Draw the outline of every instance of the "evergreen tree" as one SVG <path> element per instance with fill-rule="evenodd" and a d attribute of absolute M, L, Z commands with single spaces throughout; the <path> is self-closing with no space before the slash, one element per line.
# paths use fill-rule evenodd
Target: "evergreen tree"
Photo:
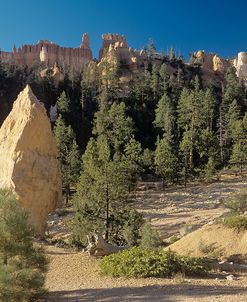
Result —
<path fill-rule="evenodd" d="M 176 55 L 173 47 L 172 46 L 169 50 L 168 55 L 168 57 L 171 62 L 174 61 L 175 61 L 176 57 Z"/>
<path fill-rule="evenodd" d="M 185 88 L 182 90 L 178 106 L 178 124 L 182 131 L 186 132 L 186 135 L 183 136 L 183 142 L 185 138 L 186 144 L 186 148 L 189 147 L 189 169 L 192 170 L 194 162 L 193 158 L 195 153 L 196 147 L 199 143 L 199 130 L 201 129 L 204 118 L 203 119 L 204 114 L 203 110 L 202 101 L 204 97 L 204 92 L 200 89 L 199 78 L 196 76 L 192 84 L 194 86 L 192 90 Z M 188 134 L 190 137 L 188 138 Z"/>
<path fill-rule="evenodd" d="M 104 93 L 108 97 L 106 102 L 110 104 L 114 101 L 118 100 L 121 88 L 119 82 L 119 68 L 118 61 L 117 59 L 113 60 L 106 57 L 101 61 L 101 63 L 99 67 L 99 72 L 101 75 L 100 77 L 101 81 L 99 89 L 101 93 Z"/>
<path fill-rule="evenodd" d="M 173 180 L 177 172 L 178 164 L 178 163 L 177 159 L 172 150 L 171 146 L 169 142 L 166 138 L 162 138 L 164 139 L 159 140 L 157 144 L 157 147 L 155 153 L 155 160 L 154 158 L 155 168 L 156 174 L 162 177 L 163 185 L 163 189 L 166 182 L 167 184 L 168 182 Z"/>
<path fill-rule="evenodd" d="M 238 79 L 234 68 L 228 68 L 226 75 L 226 86 L 223 91 L 222 101 L 220 107 L 220 114 L 218 124 L 218 129 L 219 127 L 218 133 L 220 145 L 221 153 L 221 161 L 225 164 L 229 160 L 231 147 L 232 147 L 232 140 L 230 128 L 231 128 L 230 124 L 237 120 L 239 113 L 242 114 L 239 110 L 240 106 L 244 103 L 245 94 L 244 87 L 240 84 Z"/>
<path fill-rule="evenodd" d="M 0 193 L 0 274 L 0 301 L 7 302 L 33 301 L 41 297 L 45 292 L 44 288 L 45 274 L 47 266 L 47 260 L 41 248 L 34 246 L 33 241 L 34 230 L 28 223 L 28 213 L 17 204 L 15 196 L 9 191 L 5 190 L 1 190 Z"/>
<path fill-rule="evenodd" d="M 151 58 L 155 55 L 156 51 L 156 48 L 154 42 L 152 38 L 151 39 L 150 37 L 149 42 L 147 49 L 147 53 L 150 58 Z"/>
<path fill-rule="evenodd" d="M 123 102 L 119 104 L 114 103 L 109 107 L 104 107 L 99 110 L 95 115 L 95 120 L 93 134 L 100 136 L 103 135 L 106 137 L 112 151 L 119 152 L 123 151 L 124 147 L 130 140 L 134 132 L 133 127 L 133 122 L 131 118 L 126 116 L 126 107 Z"/>
<path fill-rule="evenodd" d="M 170 77 L 169 71 L 167 65 L 164 63 L 163 63 L 160 68 L 159 73 L 160 75 L 163 88 L 163 93 L 165 93 L 167 91 L 169 79 Z"/>
<path fill-rule="evenodd" d="M 184 183 L 185 187 L 187 185 L 188 175 L 191 170 L 191 166 L 189 165 L 191 153 L 191 131 L 187 129 L 183 134 L 182 140 L 180 143 L 180 151 L 182 152 L 183 162 L 183 169 L 184 179 Z"/>
<path fill-rule="evenodd" d="M 232 125 L 232 132 L 233 142 L 234 142 L 231 156 L 230 161 L 233 165 L 237 165 L 239 167 L 239 171 L 242 176 L 242 171 L 243 167 L 247 165 L 247 115 L 246 113 L 244 119 L 235 121 Z"/>
<path fill-rule="evenodd" d="M 165 137 L 170 143 L 173 137 L 173 133 L 175 124 L 175 115 L 174 110 L 172 106 L 171 100 L 167 94 L 165 93 L 162 98 L 161 98 L 155 111 L 155 119 L 154 124 L 155 122 L 156 127 L 160 128 L 163 132 L 164 137 Z"/>
<path fill-rule="evenodd" d="M 205 129 L 209 129 L 210 132 L 214 131 L 213 130 L 213 123 L 215 116 L 216 103 L 216 99 L 211 90 L 211 89 L 208 88 L 204 93 L 202 100 L 202 113 L 201 115 L 202 119 L 201 123 L 203 128 Z"/>
<path fill-rule="evenodd" d="M 129 182 L 128 180 L 129 186 L 129 192 L 131 191 L 131 187 L 136 183 L 138 176 L 142 171 L 143 161 L 141 144 L 134 139 L 134 137 L 132 137 L 129 142 L 125 145 L 124 152 L 122 158 L 126 166 L 126 171 L 129 175 Z"/>
<path fill-rule="evenodd" d="M 58 113 L 63 115 L 64 114 L 68 113 L 70 110 L 70 102 L 66 95 L 65 91 L 63 91 L 59 97 L 57 101 L 57 107 Z"/>
<path fill-rule="evenodd" d="M 135 211 L 128 209 L 127 200 L 129 190 L 128 185 L 129 174 L 123 161 L 112 159 L 110 148 L 107 142 L 107 138 L 102 135 L 96 140 L 91 139 L 83 156 L 83 171 L 78 184 L 74 202 L 76 213 L 74 224 L 74 234 L 75 240 L 84 243 L 87 235 L 93 232 L 98 232 L 102 233 L 107 241 L 125 243 L 124 233 L 125 227 L 128 226 L 128 220 L 133 214 L 137 218 L 135 229 L 139 229 L 140 226 L 138 221 L 141 221 L 140 217 Z"/>
<path fill-rule="evenodd" d="M 57 145 L 58 154 L 58 158 L 60 162 L 62 175 L 62 183 L 64 190 L 65 188 L 65 192 L 66 204 L 69 200 L 70 192 L 71 185 L 75 185 L 77 183 L 79 176 L 81 167 L 80 160 L 80 155 L 78 147 L 76 142 L 74 133 L 71 127 L 66 125 L 60 113 L 55 123 L 54 132 Z"/>
<path fill-rule="evenodd" d="M 153 93 L 154 100 L 156 100 L 160 93 L 160 86 L 159 75 L 159 71 L 156 65 L 157 64 L 153 64 L 152 66 L 151 81 L 151 86 Z"/>

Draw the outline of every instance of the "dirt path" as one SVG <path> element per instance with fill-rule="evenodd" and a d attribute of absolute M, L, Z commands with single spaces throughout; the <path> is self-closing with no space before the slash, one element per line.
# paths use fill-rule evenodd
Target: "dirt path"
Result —
<path fill-rule="evenodd" d="M 97 260 L 83 253 L 76 253 L 64 251 L 63 249 L 52 247 L 47 247 L 47 253 L 50 258 L 50 268 L 47 276 L 46 285 L 50 292 L 49 298 L 45 302 L 80 302 L 85 301 L 89 302 L 138 301 L 157 301 L 175 302 L 179 301 L 226 302 L 247 302 L 247 277 L 239 276 L 239 279 L 234 281 L 227 281 L 223 275 L 222 279 L 216 280 L 215 277 L 204 279 L 187 279 L 178 276 L 173 279 L 159 279 L 155 278 L 141 279 L 122 279 L 124 278 L 113 279 L 99 275 Z"/>
<path fill-rule="evenodd" d="M 51 246 L 47 246 L 47 253 L 50 258 L 50 266 L 46 281 L 46 287 L 50 290 L 49 298 L 44 302 L 100 302 L 131 301 L 158 302 L 162 301 L 171 302 L 247 302 L 247 276 L 238 276 L 238 280 L 230 281 L 226 280 L 226 275 L 221 275 L 217 280 L 215 276 L 205 279 L 190 279 L 177 276 L 173 279 L 158 279 L 154 278 L 142 279 L 113 279 L 99 275 L 97 260 L 83 253 L 75 253 Z M 186 188 L 167 189 L 165 193 L 161 191 L 151 190 L 138 192 L 135 205 L 151 222 L 161 233 L 162 237 L 166 238 L 173 234 L 177 234 L 180 228 L 186 225 L 198 227 L 221 215 L 225 210 L 222 205 L 223 200 L 227 198 L 232 193 L 247 187 L 247 180 L 232 180 L 224 179 L 224 181 L 208 185 L 199 185 Z M 50 223 L 50 232 L 62 230 L 63 235 L 67 232 L 63 227 L 62 219 L 60 216 L 55 223 L 52 215 L 53 222 Z"/>

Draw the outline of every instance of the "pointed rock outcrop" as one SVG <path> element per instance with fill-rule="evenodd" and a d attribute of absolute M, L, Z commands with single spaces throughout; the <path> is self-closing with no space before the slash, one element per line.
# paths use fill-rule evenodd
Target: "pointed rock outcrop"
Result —
<path fill-rule="evenodd" d="M 43 234 L 45 230 L 47 215 L 59 205 L 61 198 L 61 182 L 59 164 L 57 158 L 57 153 L 55 139 L 52 132 L 50 122 L 48 118 L 43 104 L 39 102 L 28 84 L 25 89 L 19 94 L 17 100 L 14 102 L 12 110 L 0 129 L 0 188 L 11 188 L 15 193 L 19 202 L 22 206 L 30 211 L 30 222 L 36 227 L 37 233 Z"/>

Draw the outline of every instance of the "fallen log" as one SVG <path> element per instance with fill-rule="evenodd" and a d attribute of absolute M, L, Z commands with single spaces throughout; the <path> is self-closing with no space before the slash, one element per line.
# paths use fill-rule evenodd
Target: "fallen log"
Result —
<path fill-rule="evenodd" d="M 87 236 L 88 241 L 88 245 L 85 250 L 92 256 L 105 256 L 122 251 L 131 248 L 128 246 L 115 246 L 111 244 L 106 242 L 102 236 L 98 234 L 95 234 L 91 236 Z"/>
<path fill-rule="evenodd" d="M 220 271 L 232 272 L 245 273 L 247 272 L 247 265 L 245 264 L 240 264 L 231 262 L 227 262 L 221 261 L 223 262 L 215 262 L 210 265 L 212 269 Z"/>

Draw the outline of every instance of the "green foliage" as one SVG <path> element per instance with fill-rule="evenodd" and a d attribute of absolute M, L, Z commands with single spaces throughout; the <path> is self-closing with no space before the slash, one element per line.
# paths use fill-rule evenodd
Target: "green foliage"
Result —
<path fill-rule="evenodd" d="M 234 195 L 232 199 L 224 203 L 225 207 L 229 209 L 234 213 L 239 213 L 237 214 L 244 213 L 247 209 L 247 191 L 245 190 L 244 190 L 239 193 Z"/>
<path fill-rule="evenodd" d="M 232 215 L 234 216 L 229 216 L 224 219 L 223 224 L 224 225 L 227 227 L 235 229 L 239 231 L 247 230 L 247 217 L 242 216 L 238 215 Z"/>
<path fill-rule="evenodd" d="M 179 256 L 172 252 L 156 249 L 144 249 L 140 247 L 135 247 L 133 248 L 119 253 L 104 257 L 100 264 L 100 269 L 102 273 L 113 277 L 169 277 L 176 273 L 181 272 L 186 275 L 202 275 L 208 272 L 208 267 L 204 259 Z"/>
<path fill-rule="evenodd" d="M 0 193 L 0 274 L 0 301 L 7 302 L 32 301 L 43 296 L 46 291 L 44 290 L 45 274 L 47 266 L 47 261 L 42 248 L 33 246 L 33 237 L 34 233 L 33 229 L 28 223 L 28 213 L 17 204 L 15 196 L 10 192 L 6 190 L 1 190 Z"/>
<path fill-rule="evenodd" d="M 153 170 L 154 156 L 154 152 L 146 148 L 147 149 L 144 149 L 142 157 L 142 163 L 143 169 L 145 172 L 149 172 Z"/>
<path fill-rule="evenodd" d="M 160 246 L 162 242 L 159 235 L 158 231 L 151 228 L 153 227 L 149 226 L 151 225 L 146 223 L 142 228 L 141 233 L 141 239 L 140 246 L 143 248 L 156 248 Z"/>
<path fill-rule="evenodd" d="M 126 243 L 125 236 L 128 242 L 126 234 L 128 228 L 133 228 L 133 233 L 138 237 L 138 230 L 141 225 L 140 218 L 136 211 L 129 208 L 127 203 L 128 199 L 130 174 L 129 169 L 124 160 L 115 156 L 112 158 L 109 145 L 105 136 L 99 136 L 97 140 L 91 139 L 83 156 L 83 171 L 79 180 L 74 200 L 74 204 L 76 213 L 74 224 L 73 232 L 75 240 L 85 244 L 87 234 L 96 231 L 105 235 L 106 240 L 113 242 L 117 242 Z M 134 239 L 129 239 L 129 241 L 134 241 Z"/>
<path fill-rule="evenodd" d="M 118 103 L 113 103 L 109 108 L 107 107 L 100 110 L 96 113 L 95 118 L 94 131 L 92 132 L 96 135 L 104 135 L 109 143 L 111 149 L 112 149 L 116 152 L 122 151 L 125 144 L 129 142 L 134 133 L 133 126 L 133 122 L 130 117 L 126 117 L 126 108 L 124 103 L 116 104 Z"/>
<path fill-rule="evenodd" d="M 173 244 L 174 243 L 180 239 L 181 238 L 176 235 L 172 235 L 174 236 L 171 236 L 169 240 L 169 244 Z"/>
<path fill-rule="evenodd" d="M 75 185 L 78 181 L 80 173 L 81 167 L 80 153 L 78 146 L 76 142 L 75 135 L 71 127 L 66 125 L 61 115 L 59 115 L 55 123 L 54 132 L 57 145 L 58 154 L 58 158 L 60 162 L 61 166 L 62 176 L 62 184 L 66 191 L 66 201 L 68 201 L 70 190 L 71 185 Z"/>
<path fill-rule="evenodd" d="M 172 140 L 175 123 L 175 118 L 174 111 L 172 107 L 171 101 L 167 94 L 164 94 L 162 98 L 160 100 L 157 108 L 155 111 L 155 120 L 154 122 L 156 126 L 162 130 L 164 134 L 163 135 L 170 141 Z"/>
<path fill-rule="evenodd" d="M 233 121 L 231 124 L 231 131 L 234 144 L 233 145 L 230 161 L 231 164 L 239 167 L 240 172 L 242 175 L 242 170 L 245 165 L 246 167 L 247 159 L 247 114 L 245 114 L 244 118 L 239 120 Z"/>
<path fill-rule="evenodd" d="M 155 151 L 155 159 L 154 161 L 156 174 L 161 176 L 164 182 L 167 182 L 172 181 L 177 172 L 178 165 L 178 161 L 175 155 L 174 154 L 170 144 L 166 138 L 162 138 L 164 139 L 159 140 L 157 144 L 157 147 Z"/>
<path fill-rule="evenodd" d="M 69 112 L 70 110 L 70 102 L 65 93 L 65 91 L 63 91 L 58 99 L 56 105 L 57 103 L 57 109 L 59 114 L 64 114 Z"/>
<path fill-rule="evenodd" d="M 215 162 L 213 157 L 209 157 L 208 163 L 207 164 L 204 170 L 204 176 L 206 180 L 206 181 L 210 181 L 214 175 L 216 170 L 215 169 Z"/>

